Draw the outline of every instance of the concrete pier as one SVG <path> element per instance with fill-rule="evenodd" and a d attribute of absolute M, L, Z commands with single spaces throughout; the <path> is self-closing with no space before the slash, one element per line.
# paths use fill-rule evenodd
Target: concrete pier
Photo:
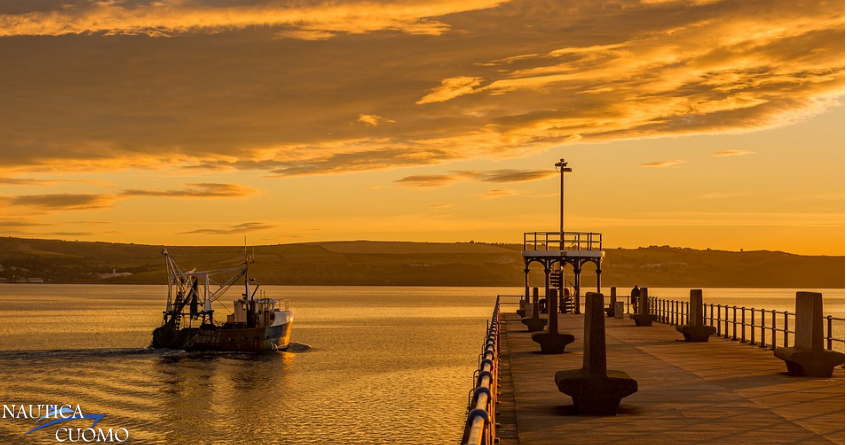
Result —
<path fill-rule="evenodd" d="M 655 325 L 650 329 L 635 327 L 631 320 L 606 318 L 607 363 L 610 368 L 625 369 L 639 384 L 638 392 L 622 400 L 616 417 L 577 417 L 569 397 L 559 392 L 552 377 L 557 370 L 581 367 L 583 360 L 581 337 L 563 355 L 542 355 L 515 313 L 504 315 L 502 361 L 510 372 L 502 377 L 507 379 L 498 421 L 504 434 L 500 439 L 501 444 L 539 445 L 569 443 L 588 444 L 625 443 L 629 444 L 812 443 L 845 443 L 844 369 L 836 368 L 831 379 L 788 376 L 783 361 L 775 357 L 771 351 L 722 338 L 713 338 L 707 343 L 679 342 L 679 333 L 671 326 Z M 574 332 L 584 332 L 583 316 L 571 314 L 559 314 L 559 328 Z"/>

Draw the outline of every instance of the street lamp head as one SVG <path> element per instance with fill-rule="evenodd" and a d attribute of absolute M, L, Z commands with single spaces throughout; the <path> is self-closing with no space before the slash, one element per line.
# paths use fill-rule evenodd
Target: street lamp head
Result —
<path fill-rule="evenodd" d="M 568 167 L 562 169 L 563 172 L 572 172 L 572 169 Z"/>

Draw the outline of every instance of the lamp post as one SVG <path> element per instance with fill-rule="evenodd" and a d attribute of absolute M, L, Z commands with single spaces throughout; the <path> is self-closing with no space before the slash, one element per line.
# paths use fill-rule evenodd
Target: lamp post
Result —
<path fill-rule="evenodd" d="M 569 164 L 563 160 L 565 159 L 561 159 L 555 165 L 557 169 L 560 173 L 560 250 L 564 250 L 564 173 L 568 172 L 572 172 L 572 169 L 566 166 Z"/>

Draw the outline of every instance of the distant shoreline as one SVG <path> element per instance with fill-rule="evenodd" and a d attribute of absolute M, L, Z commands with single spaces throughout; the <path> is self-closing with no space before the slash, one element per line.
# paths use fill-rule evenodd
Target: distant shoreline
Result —
<path fill-rule="evenodd" d="M 505 287 L 522 288 L 526 282 L 520 244 L 376 242 L 352 241 L 344 242 L 285 244 L 258 247 L 255 252 L 256 262 L 250 266 L 250 273 L 259 283 L 299 286 Z M 602 283 L 624 283 L 627 290 L 635 284 L 659 287 L 720 288 L 845 288 L 845 256 L 807 256 L 769 251 L 741 251 L 702 250 L 664 246 L 652 246 L 638 249 L 606 249 L 602 267 Z M 166 284 L 162 246 L 108 243 L 58 241 L 0 237 L 0 282 L 25 281 L 14 284 Z M 234 267 L 243 261 L 243 246 L 182 246 L 167 249 L 182 267 L 204 270 Z M 594 265 L 586 265 L 581 276 L 582 288 L 588 290 L 596 285 Z M 530 267 L 530 286 L 543 287 L 544 275 L 540 265 L 535 264 Z M 569 272 L 565 280 L 574 280 Z"/>
<path fill-rule="evenodd" d="M 287 284 L 259 283 L 263 286 L 308 287 L 379 287 L 430 288 L 434 287 L 443 288 L 498 288 L 511 287 L 522 290 L 522 286 L 498 285 L 494 286 L 474 285 L 363 285 L 357 284 L 353 285 L 337 284 L 328 285 L 320 284 Z M 826 290 L 843 290 L 847 289 L 843 287 L 813 287 L 809 286 L 793 287 L 783 287 L 773 286 L 769 287 L 753 286 L 703 286 L 699 287 L 695 286 L 675 285 L 671 286 L 661 285 L 647 285 L 639 287 L 658 288 L 723 289 L 781 289 L 801 291 L 805 289 Z M 38 286 L 42 285 L 53 286 L 154 286 L 166 286 L 166 284 L 146 283 L 122 283 L 93 282 L 89 283 L 0 283 L 0 286 L 11 286 L 15 285 L 32 286 Z M 632 286 L 626 285 L 624 286 L 613 286 L 619 289 L 629 290 Z M 585 292 L 593 291 L 594 287 L 585 290 Z M 603 284 L 602 288 L 614 287 Z M 543 286 L 539 287 L 543 294 Z"/>

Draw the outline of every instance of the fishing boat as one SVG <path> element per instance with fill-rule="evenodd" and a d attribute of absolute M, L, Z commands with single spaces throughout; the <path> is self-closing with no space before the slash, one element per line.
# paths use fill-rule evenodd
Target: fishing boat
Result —
<path fill-rule="evenodd" d="M 256 262 L 248 256 L 245 247 L 245 255 L 240 267 L 205 271 L 183 270 L 165 248 L 162 253 L 166 261 L 168 276 L 168 297 L 162 325 L 153 331 L 151 347 L 198 351 L 240 351 L 255 352 L 288 349 L 294 317 L 289 308 L 289 301 L 267 298 L 254 278 L 248 278 L 249 265 Z M 243 279 L 242 295 L 233 302 L 233 312 L 227 315 L 225 323 L 217 321 L 212 304 L 224 295 L 229 288 Z"/>

